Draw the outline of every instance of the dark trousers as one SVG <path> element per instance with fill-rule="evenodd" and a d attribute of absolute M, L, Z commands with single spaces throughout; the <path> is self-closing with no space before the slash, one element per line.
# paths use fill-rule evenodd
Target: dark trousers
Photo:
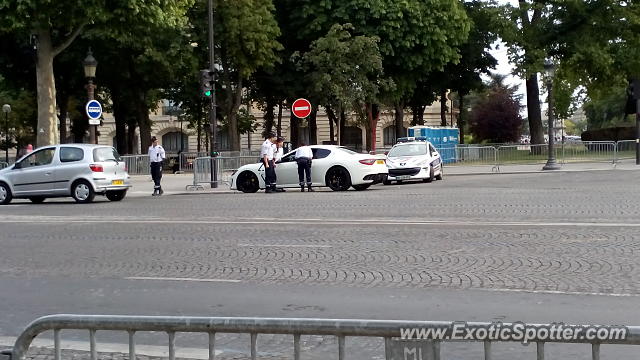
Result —
<path fill-rule="evenodd" d="M 311 174 L 311 170 L 312 160 L 308 158 L 297 158 L 296 161 L 298 165 L 298 170 L 299 182 L 300 186 L 304 186 L 305 175 L 306 173 L 306 185 L 312 185 Z"/>
<path fill-rule="evenodd" d="M 273 160 L 269 160 L 268 163 L 268 168 L 265 163 L 265 187 L 268 189 L 274 190 L 276 189 L 276 185 L 277 179 Z"/>
<path fill-rule="evenodd" d="M 154 182 L 154 189 L 158 189 L 161 187 L 162 169 L 162 162 L 151 162 L 150 165 L 152 178 Z"/>

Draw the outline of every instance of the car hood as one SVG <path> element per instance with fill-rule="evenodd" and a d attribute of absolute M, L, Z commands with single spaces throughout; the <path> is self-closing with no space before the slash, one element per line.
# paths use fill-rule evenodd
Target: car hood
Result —
<path fill-rule="evenodd" d="M 428 162 L 431 159 L 427 156 L 402 156 L 398 157 L 387 157 L 387 165 L 392 168 L 413 167 L 421 166 Z"/>

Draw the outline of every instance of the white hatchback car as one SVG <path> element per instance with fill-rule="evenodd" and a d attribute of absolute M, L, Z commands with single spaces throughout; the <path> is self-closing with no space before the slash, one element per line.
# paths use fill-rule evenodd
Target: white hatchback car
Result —
<path fill-rule="evenodd" d="M 335 191 L 344 191 L 352 187 L 357 190 L 365 190 L 373 184 L 385 181 L 388 172 L 385 162 L 384 156 L 357 153 L 344 147 L 331 145 L 311 145 L 313 153 L 311 176 L 314 187 L 326 186 Z M 232 176 L 231 189 L 236 189 L 246 193 L 252 193 L 265 188 L 265 174 L 264 165 L 260 162 L 241 166 Z M 277 187 L 282 188 L 299 188 L 298 173 L 294 150 L 284 155 L 282 159 L 276 163 Z"/>
<path fill-rule="evenodd" d="M 4 169 L 0 170 L 0 205 L 7 204 L 14 198 L 26 198 L 35 203 L 42 203 L 46 198 L 71 196 L 79 203 L 87 203 L 92 202 L 96 194 L 105 195 L 110 201 L 118 201 L 123 200 L 130 186 L 127 168 L 114 147 L 86 144 L 64 144 L 42 147 L 19 159 L 15 164 Z"/>
<path fill-rule="evenodd" d="M 425 182 L 430 182 L 443 179 L 442 159 L 439 153 L 429 141 L 414 140 L 397 144 L 388 152 L 386 161 L 389 172 L 388 178 L 383 184 L 388 185 L 394 181 L 401 182 L 407 180 L 421 180 Z"/>

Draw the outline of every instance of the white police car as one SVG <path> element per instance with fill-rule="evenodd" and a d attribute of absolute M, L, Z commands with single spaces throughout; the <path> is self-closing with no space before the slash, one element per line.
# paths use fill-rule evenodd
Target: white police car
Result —
<path fill-rule="evenodd" d="M 387 158 L 386 162 L 389 172 L 388 177 L 384 184 L 389 186 L 393 181 L 400 182 L 410 180 L 421 180 L 425 182 L 431 182 L 434 180 L 442 180 L 443 176 L 442 159 L 438 151 L 423 137 L 411 137 L 407 138 L 400 138 L 398 143 L 387 153 Z"/>

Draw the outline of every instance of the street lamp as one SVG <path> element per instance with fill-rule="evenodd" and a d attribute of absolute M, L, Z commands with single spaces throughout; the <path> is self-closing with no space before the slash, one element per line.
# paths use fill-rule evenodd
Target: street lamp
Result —
<path fill-rule="evenodd" d="M 548 93 L 548 160 L 542 170 L 556 170 L 560 169 L 560 165 L 556 161 L 554 144 L 555 146 L 554 119 L 554 104 L 552 88 L 553 86 L 553 80 L 556 66 L 550 59 L 546 59 L 544 64 Z"/>
<path fill-rule="evenodd" d="M 92 55 L 91 49 L 89 48 L 87 56 L 83 61 L 84 73 L 86 78 L 88 82 L 86 88 L 88 95 L 88 101 L 94 100 L 95 96 L 95 86 L 93 80 L 95 77 L 98 62 Z M 97 144 L 97 139 L 96 135 L 97 131 L 97 125 L 90 125 L 90 144 Z"/>
<path fill-rule="evenodd" d="M 8 104 L 4 104 L 2 108 L 2 109 L 5 114 L 5 161 L 8 165 L 9 161 L 9 157 L 8 153 L 9 147 L 9 121 L 8 117 L 10 112 L 11 112 L 11 106 Z"/>

